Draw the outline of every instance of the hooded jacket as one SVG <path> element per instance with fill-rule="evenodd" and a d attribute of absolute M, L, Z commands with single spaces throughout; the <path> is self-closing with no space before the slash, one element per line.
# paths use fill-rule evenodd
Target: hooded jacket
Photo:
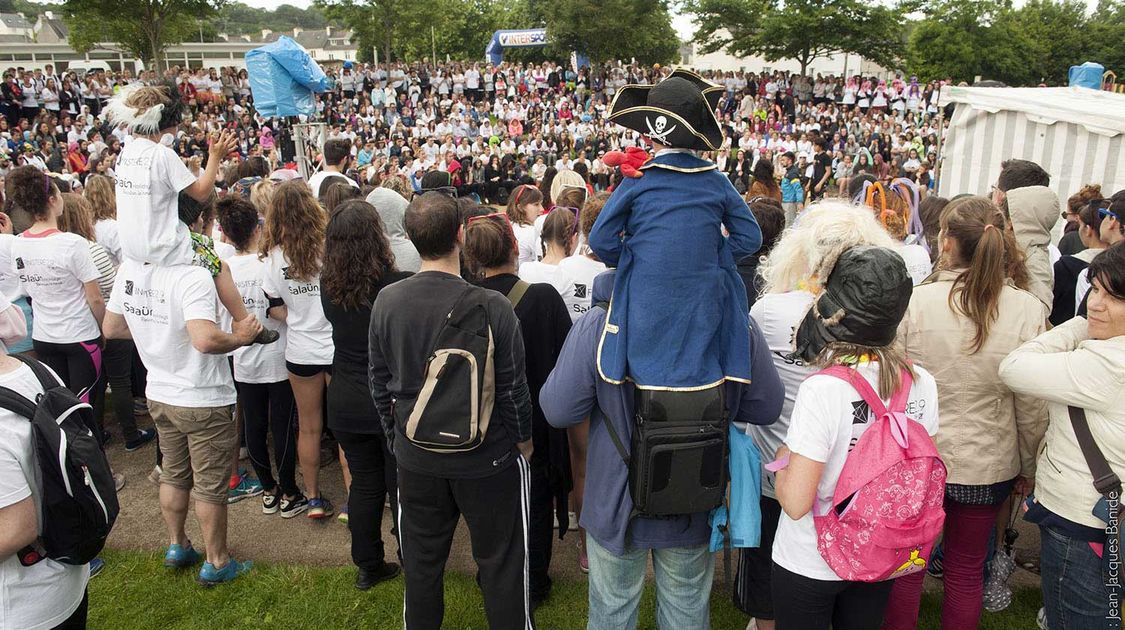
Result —
<path fill-rule="evenodd" d="M 1029 291 L 1050 308 L 1053 303 L 1053 273 L 1048 247 L 1050 243 L 1051 231 L 1060 217 L 1060 206 L 1057 194 L 1047 187 L 1039 186 L 1031 186 L 1007 191 L 1006 195 L 1009 214 L 1015 238 L 1018 243 L 1025 251 L 1027 258 L 1027 268 L 1030 276 Z"/>
<path fill-rule="evenodd" d="M 384 229 L 395 257 L 395 265 L 399 271 L 415 272 L 419 271 L 421 259 L 416 249 L 406 234 L 404 227 L 404 221 L 405 213 L 408 203 L 399 193 L 387 188 L 377 188 L 367 195 L 366 201 L 375 207 L 384 225 Z"/>

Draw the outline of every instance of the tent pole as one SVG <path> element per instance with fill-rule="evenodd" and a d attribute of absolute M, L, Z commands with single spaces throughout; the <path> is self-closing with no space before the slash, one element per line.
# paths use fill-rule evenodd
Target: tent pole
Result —
<path fill-rule="evenodd" d="M 943 153 L 944 121 L 944 107 L 941 106 L 939 101 L 938 122 L 938 128 L 937 151 L 936 163 L 933 170 L 934 178 L 934 195 L 938 194 L 942 168 L 943 164 Z"/>

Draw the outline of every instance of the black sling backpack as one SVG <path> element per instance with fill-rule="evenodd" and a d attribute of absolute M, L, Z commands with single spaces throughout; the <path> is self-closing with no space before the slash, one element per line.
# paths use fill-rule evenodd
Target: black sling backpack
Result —
<path fill-rule="evenodd" d="M 83 565 L 94 559 L 102 550 L 119 512 L 119 507 L 113 476 L 99 440 L 92 407 L 60 383 L 47 367 L 35 360 L 18 355 L 10 355 L 26 364 L 38 379 L 44 391 L 33 401 L 8 388 L 0 387 L 0 406 L 28 419 L 32 426 L 32 440 L 41 481 L 42 527 L 41 545 L 46 557 L 65 564 Z M 43 558 L 38 549 L 25 549 L 19 553 L 21 564 L 33 564 Z"/>
<path fill-rule="evenodd" d="M 627 467 L 630 494 L 634 504 L 633 515 L 649 517 L 673 516 L 709 511 L 723 503 L 729 474 L 728 462 L 729 454 L 728 415 L 723 394 L 723 384 L 697 391 L 673 391 L 634 389 L 634 412 L 630 449 L 627 453 L 622 440 L 608 419 L 605 424 L 612 442 Z M 606 303 L 595 303 L 595 307 L 607 308 Z"/>
<path fill-rule="evenodd" d="M 483 443 L 488 430 L 495 399 L 494 337 L 482 294 L 484 289 L 471 286 L 463 291 L 449 312 L 427 359 L 422 387 L 414 398 L 400 398 L 393 401 L 392 410 L 405 438 L 422 449 L 443 453 L 456 453 L 475 449 Z"/>

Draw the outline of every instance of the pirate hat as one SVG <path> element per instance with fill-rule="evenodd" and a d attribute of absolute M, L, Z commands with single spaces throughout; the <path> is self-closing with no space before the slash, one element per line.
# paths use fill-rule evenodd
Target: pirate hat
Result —
<path fill-rule="evenodd" d="M 693 72 L 677 68 L 668 78 L 655 85 L 626 85 L 619 90 L 610 108 L 609 120 L 644 134 L 662 144 L 676 148 L 710 151 L 718 150 L 723 140 L 722 130 L 714 113 L 725 87 L 710 82 Z"/>

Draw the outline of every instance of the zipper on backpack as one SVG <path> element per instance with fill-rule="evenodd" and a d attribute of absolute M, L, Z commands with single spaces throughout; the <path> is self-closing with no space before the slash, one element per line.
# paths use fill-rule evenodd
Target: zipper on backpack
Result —
<path fill-rule="evenodd" d="M 104 515 L 105 523 L 109 521 L 108 511 L 104 502 L 91 476 L 87 467 L 83 466 L 82 468 L 86 484 L 90 489 L 102 510 Z"/>

